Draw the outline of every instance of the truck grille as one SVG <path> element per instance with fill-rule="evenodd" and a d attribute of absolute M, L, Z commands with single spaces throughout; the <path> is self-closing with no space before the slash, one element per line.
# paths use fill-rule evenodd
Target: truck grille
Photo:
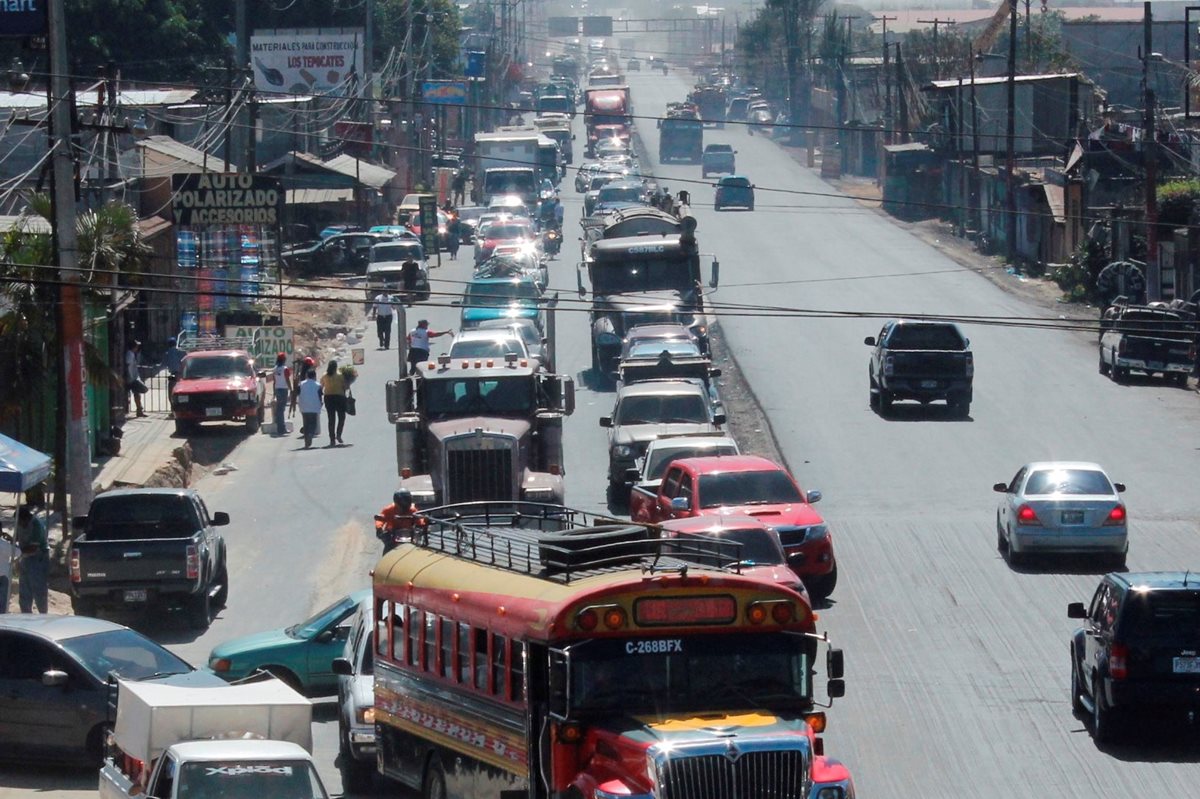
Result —
<path fill-rule="evenodd" d="M 447 451 L 448 478 L 445 488 L 446 502 L 491 501 L 515 500 L 513 472 L 513 450 L 507 440 L 501 439 L 502 447 L 486 449 L 451 449 Z"/>
<path fill-rule="evenodd" d="M 796 750 L 744 752 L 732 760 L 724 754 L 689 756 L 668 759 L 660 766 L 658 799 L 804 799 L 807 779 L 805 752 Z"/>

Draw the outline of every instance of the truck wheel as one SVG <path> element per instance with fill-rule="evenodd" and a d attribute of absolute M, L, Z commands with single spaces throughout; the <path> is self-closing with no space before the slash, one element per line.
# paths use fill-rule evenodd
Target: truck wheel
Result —
<path fill-rule="evenodd" d="M 248 433 L 253 434 L 257 433 L 261 427 L 263 410 L 261 402 L 253 414 L 247 415 L 245 423 Z"/>
<path fill-rule="evenodd" d="M 869 384 L 869 407 L 874 410 L 878 410 L 879 406 L 879 399 L 880 393 L 876 382 L 869 368 L 868 372 Z"/>
<path fill-rule="evenodd" d="M 1098 368 L 1100 375 L 1108 376 L 1110 372 L 1110 366 L 1105 362 L 1102 351 L 1099 356 L 1099 361 Z"/>
<path fill-rule="evenodd" d="M 950 408 L 955 417 L 962 419 L 969 418 L 971 401 L 964 399 L 959 399 L 954 401 L 950 404 Z"/>
<path fill-rule="evenodd" d="M 175 432 L 177 436 L 187 437 L 196 433 L 196 423 L 185 420 L 175 419 Z"/>
<path fill-rule="evenodd" d="M 364 793 L 370 791 L 375 773 L 375 763 L 374 759 L 367 761 L 358 760 L 353 757 L 348 740 L 348 731 L 342 731 L 340 738 L 340 746 L 341 768 L 344 786 L 347 791 L 355 793 Z"/>
<path fill-rule="evenodd" d="M 423 785 L 423 799 L 448 799 L 444 772 L 440 763 L 435 757 L 428 765 Z"/>
<path fill-rule="evenodd" d="M 226 607 L 229 590 L 229 581 L 227 567 L 223 559 L 213 581 L 219 583 L 219 588 L 213 597 L 212 604 L 219 608 Z"/>
<path fill-rule="evenodd" d="M 880 389 L 878 396 L 878 403 L 879 413 L 882 415 L 886 415 L 890 413 L 892 408 L 893 400 L 892 396 L 886 390 Z"/>
<path fill-rule="evenodd" d="M 1116 743 L 1120 736 L 1120 726 L 1115 709 L 1108 707 L 1104 701 L 1103 694 L 1098 683 L 1098 678 L 1094 677 L 1092 693 L 1093 714 L 1092 723 L 1094 740 L 1098 744 L 1109 744 Z"/>
<path fill-rule="evenodd" d="M 1070 682 L 1071 706 L 1073 713 L 1077 716 L 1082 715 L 1086 709 L 1082 701 L 1081 693 L 1082 691 L 1082 681 L 1080 680 L 1078 663 L 1073 646 L 1070 650 L 1071 662 L 1071 678 Z"/>
<path fill-rule="evenodd" d="M 1185 389 L 1188 385 L 1188 377 L 1187 373 L 1177 373 L 1173 376 L 1175 383 L 1180 387 Z"/>
<path fill-rule="evenodd" d="M 200 593 L 189 600 L 185 609 L 188 623 L 194 630 L 206 630 L 211 622 L 211 603 L 209 591 L 205 588 Z"/>
<path fill-rule="evenodd" d="M 838 576 L 837 568 L 835 563 L 833 570 L 825 575 L 815 576 L 808 578 L 804 581 L 811 599 L 816 600 L 824 600 L 831 595 L 836 585 Z"/>
<path fill-rule="evenodd" d="M 1113 350 L 1110 354 L 1111 359 L 1110 376 L 1113 382 L 1119 384 L 1124 383 L 1129 371 L 1117 365 L 1116 353 Z"/>
<path fill-rule="evenodd" d="M 82 598 L 72 597 L 71 602 L 73 614 L 77 616 L 96 617 L 97 605 L 94 601 Z"/>

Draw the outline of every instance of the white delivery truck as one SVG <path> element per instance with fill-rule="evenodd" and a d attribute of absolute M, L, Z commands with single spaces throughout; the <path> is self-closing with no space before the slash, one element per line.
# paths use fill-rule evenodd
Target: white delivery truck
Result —
<path fill-rule="evenodd" d="M 535 180 L 533 196 L 524 198 L 531 211 L 536 203 L 536 184 L 543 176 L 557 183 L 559 154 L 557 143 L 533 127 L 522 127 L 475 134 L 475 170 L 473 187 L 480 194 L 474 198 L 476 202 L 486 203 L 485 177 L 488 170 L 517 169 L 531 169 Z"/>
<path fill-rule="evenodd" d="M 247 684 L 200 688 L 120 681 L 116 721 L 99 779 L 100 799 L 208 799 L 270 799 L 277 796 L 310 799 L 329 799 L 311 756 L 311 702 L 277 679 Z"/>

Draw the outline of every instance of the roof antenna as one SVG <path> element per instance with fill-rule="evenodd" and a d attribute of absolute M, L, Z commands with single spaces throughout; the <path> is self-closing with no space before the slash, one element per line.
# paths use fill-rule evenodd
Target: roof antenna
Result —
<path fill-rule="evenodd" d="M 1190 573 L 1190 569 L 1185 571 L 1183 583 L 1183 587 L 1188 587 L 1188 580 Z"/>

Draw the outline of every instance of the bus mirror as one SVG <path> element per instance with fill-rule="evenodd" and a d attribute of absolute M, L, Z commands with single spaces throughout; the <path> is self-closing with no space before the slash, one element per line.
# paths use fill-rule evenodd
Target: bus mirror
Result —
<path fill-rule="evenodd" d="M 841 679 L 832 679 L 828 681 L 827 692 L 830 699 L 835 699 L 845 697 L 845 682 Z"/>
<path fill-rule="evenodd" d="M 575 390 L 574 381 L 571 376 L 564 376 L 560 378 L 561 382 L 561 388 L 560 392 L 561 402 L 561 410 L 564 415 L 572 415 L 575 409 Z"/>
<path fill-rule="evenodd" d="M 844 675 L 844 654 L 842 649 L 831 648 L 827 654 L 827 661 L 826 668 L 828 676 L 833 680 L 840 680 Z"/>
<path fill-rule="evenodd" d="M 711 264 L 711 272 L 709 284 L 711 288 L 717 288 L 719 281 L 719 272 L 720 266 L 718 260 L 714 258 Z"/>

